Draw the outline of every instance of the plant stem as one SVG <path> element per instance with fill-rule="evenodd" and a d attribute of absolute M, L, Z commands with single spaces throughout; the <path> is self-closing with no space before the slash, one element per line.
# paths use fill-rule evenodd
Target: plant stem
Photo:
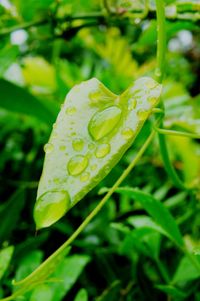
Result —
<path fill-rule="evenodd" d="M 32 280 L 34 274 L 34 279 L 38 272 L 38 274 L 42 272 L 42 270 L 45 270 L 49 263 L 50 262 L 55 258 L 59 256 L 62 252 L 68 248 L 68 247 L 77 237 L 97 214 L 109 199 L 114 192 L 127 176 L 135 166 L 149 145 L 154 137 L 156 133 L 155 130 L 153 130 L 133 160 L 112 187 L 106 194 L 99 203 L 76 230 L 67 240 L 63 245 L 62 245 L 50 256 L 35 270 L 25 278 L 20 281 L 20 283 L 16 283 L 16 285 L 22 284 L 26 283 L 26 287 Z M 10 300 L 11 296 L 4 300 Z M 1 299 L 0 301 L 2 301 L 5 299 Z"/>
<path fill-rule="evenodd" d="M 156 0 L 157 25 L 157 64 L 155 72 L 155 76 L 158 82 L 162 83 L 164 75 L 165 64 L 166 42 L 166 38 L 165 17 L 165 10 L 164 1 L 162 0 Z M 176 187 L 182 190 L 187 190 L 187 188 L 183 182 L 182 182 L 172 164 L 170 160 L 169 154 L 168 150 L 165 136 L 161 134 L 158 134 L 160 149 L 165 169 L 168 174 Z M 161 100 L 160 108 L 164 110 L 164 104 Z M 163 119 L 161 122 L 161 129 L 163 126 Z"/>
<path fill-rule="evenodd" d="M 190 138 L 196 139 L 200 139 L 200 134 L 191 133 L 187 132 L 177 131 L 165 129 L 156 128 L 156 130 L 159 134 L 166 135 L 178 136 Z"/>
<path fill-rule="evenodd" d="M 165 61 L 166 45 L 166 33 L 165 22 L 165 18 L 164 1 L 162 0 L 156 0 L 156 4 L 157 24 L 157 64 L 155 74 L 156 78 L 159 83 L 162 83 L 163 78 L 164 74 Z"/>
<path fill-rule="evenodd" d="M 147 148 L 151 142 L 155 135 L 155 131 L 153 130 L 133 160 L 130 164 L 124 171 L 112 187 L 106 194 L 103 198 L 95 208 L 77 229 L 70 237 L 56 252 L 57 254 L 70 245 L 74 240 L 84 229 L 89 223 L 97 214 L 109 199 L 114 192 L 125 179 L 131 171 L 135 166 Z"/>

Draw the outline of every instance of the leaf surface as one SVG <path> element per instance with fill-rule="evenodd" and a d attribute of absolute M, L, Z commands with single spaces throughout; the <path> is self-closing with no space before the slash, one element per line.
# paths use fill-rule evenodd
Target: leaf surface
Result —
<path fill-rule="evenodd" d="M 108 174 L 121 158 L 125 152 L 131 145 L 144 123 L 151 113 L 154 106 L 158 103 L 161 92 L 161 86 L 151 78 L 144 77 L 137 80 L 120 96 L 116 95 L 111 92 L 100 82 L 94 78 L 75 86 L 68 94 L 59 114 L 48 143 L 44 147 L 46 153 L 43 171 L 39 184 L 37 196 L 37 200 L 34 211 L 34 216 L 37 228 L 41 228 L 49 226 L 61 218 L 67 211 L 79 201 Z"/>

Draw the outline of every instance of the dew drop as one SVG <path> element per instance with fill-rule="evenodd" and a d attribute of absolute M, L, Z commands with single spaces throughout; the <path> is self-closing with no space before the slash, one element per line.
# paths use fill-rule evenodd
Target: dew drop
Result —
<path fill-rule="evenodd" d="M 59 150 L 61 151 L 65 151 L 66 150 L 66 146 L 64 145 L 60 145 Z"/>
<path fill-rule="evenodd" d="M 142 121 L 146 119 L 147 119 L 147 118 L 149 114 L 149 110 L 145 110 L 141 109 L 143 110 L 139 110 L 137 113 L 139 120 Z"/>
<path fill-rule="evenodd" d="M 152 89 L 156 87 L 157 85 L 157 83 L 155 81 L 151 80 L 152 81 L 148 81 L 146 84 L 146 86 L 148 89 Z"/>
<path fill-rule="evenodd" d="M 76 151 L 82 151 L 84 146 L 84 140 L 80 138 L 76 138 L 78 139 L 74 139 L 72 142 L 73 149 Z"/>
<path fill-rule="evenodd" d="M 90 174 L 86 172 L 87 173 L 85 173 L 80 176 L 80 180 L 83 182 L 85 182 L 89 180 L 90 176 Z"/>
<path fill-rule="evenodd" d="M 86 168 L 88 165 L 88 160 L 85 156 L 79 155 L 75 155 L 77 156 L 72 157 L 68 163 L 67 167 L 69 174 L 73 175 L 74 176 L 81 174 Z"/>
<path fill-rule="evenodd" d="M 76 111 L 77 111 L 75 107 L 68 107 L 65 112 L 67 113 L 65 114 L 74 115 L 72 114 L 76 113 Z"/>
<path fill-rule="evenodd" d="M 149 97 L 148 100 L 149 103 L 153 105 L 156 104 L 157 100 L 157 98 L 155 97 Z"/>
<path fill-rule="evenodd" d="M 101 145 L 97 148 L 97 149 L 95 153 L 95 156 L 98 158 L 102 158 L 106 156 L 110 151 L 110 145 L 108 144 L 103 144 Z"/>
<path fill-rule="evenodd" d="M 132 110 L 136 108 L 137 104 L 137 103 L 136 99 L 131 99 L 128 103 L 128 110 Z"/>
<path fill-rule="evenodd" d="M 121 117 L 121 113 L 122 113 L 120 108 L 116 106 L 111 106 L 107 108 L 94 114 L 92 118 L 89 123 L 88 128 L 90 134 L 94 140 L 99 140 L 104 137 L 108 134 L 116 127 L 119 122 Z"/>
<path fill-rule="evenodd" d="M 70 206 L 70 197 L 67 191 L 47 191 L 39 197 L 35 205 L 34 212 L 34 217 L 36 224 L 37 229 L 47 227 L 51 225 L 61 218 L 68 209 Z"/>
<path fill-rule="evenodd" d="M 134 135 L 134 131 L 130 128 L 126 128 L 124 129 L 123 129 L 121 133 L 123 137 L 123 138 L 127 139 L 127 140 L 132 138 Z"/>
<path fill-rule="evenodd" d="M 50 154 L 54 149 L 54 148 L 53 144 L 49 143 L 48 143 L 44 145 L 44 151 L 46 154 Z"/>

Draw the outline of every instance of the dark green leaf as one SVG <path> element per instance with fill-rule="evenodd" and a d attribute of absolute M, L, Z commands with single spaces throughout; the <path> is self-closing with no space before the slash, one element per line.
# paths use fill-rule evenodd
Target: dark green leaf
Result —
<path fill-rule="evenodd" d="M 16 85 L 12 84 L 12 83 L 2 79 L 0 79 L 0 88 L 1 92 L 0 105 L 2 108 L 10 111 L 16 113 L 23 114 L 39 119 L 39 120 L 48 124 L 51 125 L 54 120 L 55 117 L 57 112 L 55 112 L 55 116 L 48 108 L 48 107 L 44 105 L 45 104 L 33 96 L 27 91 Z"/>

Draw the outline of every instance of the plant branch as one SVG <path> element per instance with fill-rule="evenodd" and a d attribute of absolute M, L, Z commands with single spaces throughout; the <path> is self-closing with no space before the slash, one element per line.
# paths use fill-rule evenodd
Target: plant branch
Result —
<path fill-rule="evenodd" d="M 163 0 L 156 0 L 157 24 L 157 64 L 155 72 L 155 76 L 158 82 L 162 83 L 164 75 L 165 63 L 166 43 L 166 39 L 165 16 L 165 5 Z M 161 154 L 165 168 L 166 171 L 176 187 L 182 190 L 188 190 L 188 189 L 183 182 L 182 182 L 173 166 L 169 156 L 169 154 L 167 146 L 166 138 L 163 134 L 159 133 L 158 134 L 159 142 Z M 164 110 L 164 104 L 161 100 L 160 108 Z M 163 117 L 161 123 L 161 129 L 163 126 Z"/>
<path fill-rule="evenodd" d="M 35 279 L 36 276 L 44 270 L 47 269 L 49 263 L 50 261 L 51 263 L 54 258 L 58 258 L 60 254 L 62 254 L 64 250 L 66 250 L 69 246 L 86 227 L 90 222 L 99 212 L 114 192 L 125 179 L 135 166 L 153 139 L 156 133 L 155 130 L 153 130 L 133 160 L 130 164 L 124 171 L 112 187 L 106 194 L 99 203 L 77 229 L 68 239 L 65 243 L 61 246 L 49 257 L 42 263 L 42 266 L 40 266 L 29 275 L 25 278 L 21 280 L 19 284 L 22 285 L 20 284 L 26 283 L 27 290 L 29 290 L 28 285 L 33 283 L 31 282 L 33 278 Z M 12 296 L 0 300 L 1 301 L 11 300 Z M 15 284 L 18 285 L 18 283 Z"/>
<path fill-rule="evenodd" d="M 60 23 L 71 22 L 77 20 L 82 20 L 95 19 L 97 22 L 97 26 L 103 24 L 103 25 L 108 24 L 106 25 L 112 24 L 112 21 L 115 21 L 122 22 L 125 20 L 129 22 L 134 18 L 138 16 L 138 10 L 132 10 L 130 14 L 129 12 L 122 14 L 116 13 L 112 13 L 108 15 L 101 11 L 93 12 L 85 14 L 73 15 L 68 15 L 62 18 L 55 18 L 56 23 Z M 18 24 L 4 29 L 0 31 L 0 37 L 8 35 L 14 31 L 23 29 L 25 30 L 29 29 L 33 27 L 37 27 L 49 24 L 51 23 L 51 16 L 40 20 L 23 23 Z M 195 22 L 199 23 L 200 19 L 200 14 L 198 15 L 193 10 L 194 19 L 184 11 L 183 15 L 181 13 L 173 15 L 166 15 L 166 19 L 171 22 L 176 22 L 177 20 L 182 21 L 189 21 L 195 23 Z M 156 10 L 149 10 L 147 6 L 145 6 L 145 10 L 140 12 L 139 17 L 141 20 L 152 19 L 156 18 Z M 116 25 L 116 22 L 113 23 Z"/>

